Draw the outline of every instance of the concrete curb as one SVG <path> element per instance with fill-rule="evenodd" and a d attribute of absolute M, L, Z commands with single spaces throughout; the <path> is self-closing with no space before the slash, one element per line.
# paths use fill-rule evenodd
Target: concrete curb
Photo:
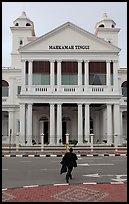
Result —
<path fill-rule="evenodd" d="M 65 155 L 63 154 L 9 154 L 5 155 L 2 155 L 2 157 L 62 157 Z M 116 153 L 112 154 L 105 153 L 103 154 L 77 154 L 78 157 L 89 157 L 104 156 L 127 156 L 127 153 L 123 154 L 125 153 L 119 154 L 118 153 L 114 154 Z"/>
<path fill-rule="evenodd" d="M 32 185 L 17 187 L 7 188 L 3 188 L 2 191 L 11 190 L 12 189 L 27 188 L 31 188 L 45 186 L 58 186 L 71 185 L 71 183 L 61 183 L 63 184 L 60 183 L 58 184 L 52 184 L 42 185 L 38 185 L 34 184 L 36 185 Z M 127 184 L 127 182 L 86 182 L 84 183 L 72 183 L 72 185 L 78 185 L 82 184 L 84 185 L 88 185 L 91 184 L 89 185 L 103 184 L 117 184 L 115 185 L 120 184 Z"/>

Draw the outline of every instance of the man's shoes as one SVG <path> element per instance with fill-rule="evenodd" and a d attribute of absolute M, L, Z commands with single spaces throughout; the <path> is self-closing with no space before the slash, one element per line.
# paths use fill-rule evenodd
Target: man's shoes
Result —
<path fill-rule="evenodd" d="M 66 177 L 66 182 L 69 183 L 69 179 L 67 178 Z"/>

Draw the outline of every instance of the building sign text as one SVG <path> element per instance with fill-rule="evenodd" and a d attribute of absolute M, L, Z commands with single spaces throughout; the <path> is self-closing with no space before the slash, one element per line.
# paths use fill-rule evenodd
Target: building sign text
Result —
<path fill-rule="evenodd" d="M 51 45 L 49 46 L 49 50 L 53 49 L 54 50 L 58 50 L 56 49 L 60 50 L 64 50 L 62 49 L 69 50 L 86 50 L 90 49 L 89 45 L 62 45 L 64 46 L 60 45 L 53 45 L 55 46 Z"/>

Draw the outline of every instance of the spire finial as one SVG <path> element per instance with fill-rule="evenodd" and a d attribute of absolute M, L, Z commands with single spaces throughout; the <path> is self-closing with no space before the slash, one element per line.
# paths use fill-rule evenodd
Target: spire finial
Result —
<path fill-rule="evenodd" d="M 108 13 L 104 12 L 103 17 L 103 19 L 107 18 L 107 14 Z"/>

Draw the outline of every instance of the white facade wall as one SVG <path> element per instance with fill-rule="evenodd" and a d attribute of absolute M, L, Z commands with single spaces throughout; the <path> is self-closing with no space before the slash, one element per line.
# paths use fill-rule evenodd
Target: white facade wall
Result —
<path fill-rule="evenodd" d="M 102 144 L 103 140 L 107 140 L 109 146 L 114 142 L 114 135 L 118 129 L 117 126 L 119 123 L 118 140 L 118 144 L 121 145 L 123 141 L 123 137 L 127 139 L 127 98 L 121 96 L 121 84 L 125 81 L 127 81 L 127 69 L 119 69 L 119 49 L 90 33 L 68 22 L 65 24 L 45 35 L 38 38 L 27 46 L 28 38 L 32 37 L 32 28 L 21 28 L 28 20 L 25 15 L 22 21 L 18 19 L 15 22 L 19 21 L 22 26 L 18 28 L 12 27 L 12 64 L 10 69 L 2 69 L 2 80 L 9 82 L 9 97 L 2 97 L 2 110 L 3 144 L 9 144 L 9 139 L 10 129 L 12 129 L 12 137 L 11 143 L 15 145 L 16 135 L 20 130 L 19 140 L 21 145 L 32 145 L 32 140 L 34 139 L 37 145 L 41 143 L 41 138 L 40 134 L 46 131 L 47 137 L 48 145 L 59 145 L 59 139 L 64 140 L 63 132 L 69 133 L 69 140 L 78 140 L 79 145 L 90 145 L 91 118 L 93 122 L 94 144 Z M 50 85 L 32 85 L 32 76 L 33 62 L 34 60 L 42 61 L 46 60 L 50 62 Z M 89 85 L 89 61 L 105 61 L 107 73 L 106 76 L 106 85 L 100 86 Z M 76 61 L 78 64 L 78 85 L 61 85 L 61 65 L 62 61 Z M 111 75 L 110 77 L 109 64 L 112 60 L 114 64 L 114 83 L 112 86 L 110 82 Z M 29 76 L 29 85 L 25 85 L 25 61 L 29 62 L 28 70 Z M 73 49 L 49 49 L 49 46 L 55 46 L 57 45 L 62 46 L 66 45 L 75 47 Z M 111 37 L 114 42 L 117 39 L 116 32 L 108 34 L 103 32 L 105 38 Z M 57 85 L 54 84 L 55 79 L 54 66 L 54 61 L 57 61 Z M 82 61 L 84 61 L 84 85 L 82 85 Z M 81 46 L 86 44 L 90 49 L 74 49 L 78 46 Z M 18 43 L 21 38 L 25 45 L 18 51 L 19 45 Z M 62 121 L 66 121 L 66 131 L 62 127 Z M 18 96 L 17 92 L 18 86 L 21 86 L 21 92 Z M 85 119 L 88 122 L 89 126 L 85 123 Z M 83 140 L 87 139 L 87 143 Z M 48 122 L 48 129 L 46 122 Z M 43 117 L 42 121 L 39 120 Z"/>

